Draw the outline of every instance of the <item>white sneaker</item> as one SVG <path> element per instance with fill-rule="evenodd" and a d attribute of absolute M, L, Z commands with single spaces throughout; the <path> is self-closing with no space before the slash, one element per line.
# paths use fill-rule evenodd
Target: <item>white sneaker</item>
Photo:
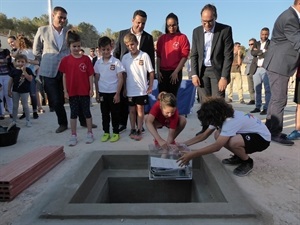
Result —
<path fill-rule="evenodd" d="M 86 144 L 90 144 L 93 143 L 94 139 L 93 134 L 89 132 L 88 134 L 87 132 L 86 140 Z"/>
<path fill-rule="evenodd" d="M 26 121 L 26 127 L 32 127 L 32 125 L 30 121 Z"/>
<path fill-rule="evenodd" d="M 69 140 L 68 145 L 71 146 L 75 146 L 77 143 L 77 136 L 73 135 L 72 135 Z"/>

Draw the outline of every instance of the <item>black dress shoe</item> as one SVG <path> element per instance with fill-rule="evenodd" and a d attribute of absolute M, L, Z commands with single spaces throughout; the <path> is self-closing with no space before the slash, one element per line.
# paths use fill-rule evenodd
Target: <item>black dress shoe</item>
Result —
<path fill-rule="evenodd" d="M 256 108 L 253 110 L 249 112 L 252 113 L 256 113 L 260 112 L 260 109 Z"/>
<path fill-rule="evenodd" d="M 19 118 L 20 119 L 24 119 L 26 116 L 24 112 Z"/>
<path fill-rule="evenodd" d="M 266 115 L 267 113 L 267 109 L 263 109 L 260 113 L 260 115 Z"/>
<path fill-rule="evenodd" d="M 295 143 L 294 142 L 287 139 L 286 136 L 284 139 L 284 135 L 283 135 L 279 134 L 281 135 L 271 136 L 271 140 L 278 143 L 279 144 L 281 144 L 287 146 L 291 146 Z"/>
<path fill-rule="evenodd" d="M 66 125 L 61 125 L 56 129 L 56 133 L 60 133 L 68 129 Z"/>
<path fill-rule="evenodd" d="M 250 100 L 247 104 L 248 105 L 254 105 L 255 103 L 255 101 L 254 100 Z"/>

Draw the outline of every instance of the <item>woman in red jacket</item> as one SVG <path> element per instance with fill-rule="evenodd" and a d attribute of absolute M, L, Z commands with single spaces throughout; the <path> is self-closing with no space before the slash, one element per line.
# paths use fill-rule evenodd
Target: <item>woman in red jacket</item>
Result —
<path fill-rule="evenodd" d="M 178 17 L 174 13 L 170 13 L 166 18 L 165 30 L 165 34 L 159 37 L 157 44 L 157 57 L 158 79 L 158 86 L 159 92 L 164 91 L 168 93 L 173 93 L 176 97 L 182 78 L 182 69 L 186 61 L 187 61 L 190 50 L 190 44 L 187 36 L 181 33 L 179 28 L 179 24 Z"/>

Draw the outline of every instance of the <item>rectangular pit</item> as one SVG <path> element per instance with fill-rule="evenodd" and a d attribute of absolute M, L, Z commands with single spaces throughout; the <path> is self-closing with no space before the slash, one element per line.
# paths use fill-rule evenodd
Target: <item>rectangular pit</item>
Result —
<path fill-rule="evenodd" d="M 256 213 L 252 207 L 246 202 L 244 197 L 236 186 L 219 161 L 214 155 L 205 156 L 193 160 L 193 180 L 149 180 L 148 161 L 148 151 L 116 151 L 110 152 L 98 151 L 92 153 L 82 162 L 77 171 L 73 171 L 69 178 L 64 181 L 65 186 L 58 188 L 52 199 L 55 199 L 47 205 L 40 216 L 40 218 L 65 219 L 103 219 L 126 218 L 136 219 L 147 218 L 161 218 L 165 219 L 184 218 L 190 219 L 195 218 L 219 219 L 224 218 L 230 219 L 235 218 L 245 218 L 256 219 Z"/>

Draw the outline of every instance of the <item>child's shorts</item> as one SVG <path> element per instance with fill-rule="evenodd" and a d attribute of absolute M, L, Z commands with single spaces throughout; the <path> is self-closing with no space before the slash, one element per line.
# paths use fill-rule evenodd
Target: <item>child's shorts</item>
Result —
<path fill-rule="evenodd" d="M 128 100 L 129 106 L 142 105 L 147 105 L 148 103 L 148 95 L 143 95 L 145 96 L 140 96 L 128 97 Z"/>
<path fill-rule="evenodd" d="M 258 134 L 254 133 L 246 133 L 244 134 L 239 134 L 243 137 L 245 145 L 245 150 L 247 154 L 250 154 L 256 152 L 260 152 L 264 150 L 269 147 L 270 143 L 270 141 L 267 141 L 262 137 Z"/>

